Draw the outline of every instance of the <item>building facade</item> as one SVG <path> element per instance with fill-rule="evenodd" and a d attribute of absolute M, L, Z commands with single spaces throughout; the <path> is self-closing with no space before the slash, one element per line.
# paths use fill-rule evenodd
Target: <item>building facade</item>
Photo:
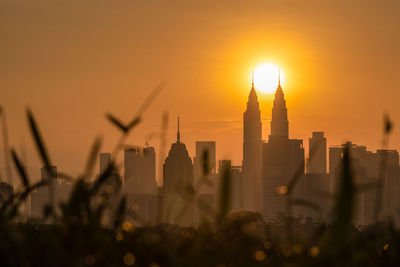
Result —
<path fill-rule="evenodd" d="M 252 85 L 248 99 L 246 110 L 243 115 L 243 160 L 242 164 L 243 186 L 243 208 L 246 210 L 261 212 L 262 208 L 262 180 L 261 176 L 262 166 L 262 125 L 259 104 L 256 92 L 254 86 L 254 76 L 253 78 Z"/>
<path fill-rule="evenodd" d="M 263 210 L 262 215 L 267 220 L 275 218 L 281 214 L 285 214 L 287 209 L 285 196 L 279 193 L 285 193 L 286 187 L 291 179 L 296 175 L 304 176 L 304 150 L 302 140 L 289 139 L 289 124 L 287 114 L 286 102 L 282 88 L 279 81 L 278 87 L 275 94 L 275 98 L 273 104 L 271 126 L 271 133 L 269 136 L 268 142 L 263 144 L 262 172 L 263 184 Z M 300 182 L 296 186 L 292 195 L 294 197 L 303 197 L 304 188 L 304 184 Z M 292 215 L 296 216 L 301 214 L 300 209 L 296 209 Z"/>

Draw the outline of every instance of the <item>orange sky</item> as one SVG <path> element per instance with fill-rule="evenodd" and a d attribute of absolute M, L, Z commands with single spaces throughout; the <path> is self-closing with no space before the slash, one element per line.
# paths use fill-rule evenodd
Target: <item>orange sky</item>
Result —
<path fill-rule="evenodd" d="M 104 112 L 110 112 L 125 120 L 129 120 L 152 89 L 161 81 L 167 81 L 167 86 L 145 114 L 144 121 L 130 137 L 129 143 L 143 145 L 148 134 L 155 133 L 150 143 L 158 148 L 162 111 L 169 111 L 168 149 L 175 137 L 177 114 L 181 116 L 181 136 L 193 157 L 195 140 L 217 140 L 217 159 L 229 158 L 239 165 L 242 157 L 242 118 L 250 87 L 249 74 L 259 63 L 270 62 L 280 66 L 285 73 L 286 81 L 283 87 L 287 100 L 291 138 L 303 138 L 306 145 L 313 130 L 325 131 L 329 145 L 338 144 L 349 139 L 373 149 L 380 147 L 382 112 L 389 112 L 396 125 L 400 125 L 400 52 L 400 28 L 400 1 L 299 1 L 235 1 L 211 1 L 63 0 L 0 0 L 0 103 L 6 110 L 9 123 L 11 144 L 19 150 L 25 147 L 28 164 L 32 169 L 40 166 L 30 138 L 25 115 L 25 107 L 29 104 L 37 118 L 55 164 L 64 171 L 77 172 L 82 171 L 89 146 L 97 133 L 106 139 L 102 151 L 110 151 L 119 133 L 104 119 Z M 268 139 L 272 101 L 272 95 L 259 94 L 263 120 L 263 138 Z M 400 149 L 400 130 L 396 126 L 390 141 L 392 148 Z M 2 151 L 0 157 L 0 168 L 4 167 Z"/>

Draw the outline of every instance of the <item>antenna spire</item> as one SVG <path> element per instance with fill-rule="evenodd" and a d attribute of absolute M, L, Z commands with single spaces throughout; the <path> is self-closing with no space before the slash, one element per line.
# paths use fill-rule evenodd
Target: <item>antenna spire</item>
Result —
<path fill-rule="evenodd" d="M 280 75 L 280 69 L 279 67 L 278 78 L 278 83 L 280 86 L 280 80 L 281 82 Z"/>
<path fill-rule="evenodd" d="M 252 88 L 254 88 L 254 71 L 252 71 Z"/>
<path fill-rule="evenodd" d="M 178 124 L 177 135 L 177 143 L 180 143 L 180 134 L 179 127 L 180 129 L 179 120 L 179 115 L 177 119 L 178 120 Z"/>

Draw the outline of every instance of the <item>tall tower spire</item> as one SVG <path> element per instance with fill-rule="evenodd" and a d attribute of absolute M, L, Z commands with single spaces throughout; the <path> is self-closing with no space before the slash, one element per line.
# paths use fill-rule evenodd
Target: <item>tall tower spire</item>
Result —
<path fill-rule="evenodd" d="M 179 121 L 179 115 L 177 119 L 178 120 L 177 133 L 177 143 L 180 143 L 180 132 L 179 129 L 180 131 L 179 127 L 180 129 Z"/>
<path fill-rule="evenodd" d="M 261 189 L 262 185 L 261 176 L 262 148 L 262 130 L 261 115 L 256 91 L 254 87 L 254 70 L 252 73 L 252 87 L 250 91 L 247 104 L 247 108 L 243 115 L 243 160 L 242 164 L 243 168 L 243 204 L 243 208 L 247 210 L 257 211 L 257 212 L 261 211 L 261 200 L 262 196 Z"/>
<path fill-rule="evenodd" d="M 254 71 L 252 71 L 252 88 L 254 88 Z"/>
<path fill-rule="evenodd" d="M 284 96 L 284 95 L 280 82 L 280 70 L 279 68 L 278 85 L 277 89 L 275 93 L 275 98 L 273 104 L 272 114 L 271 127 L 271 136 L 277 136 L 281 137 L 288 138 L 288 124 L 287 113 L 286 102 Z"/>
<path fill-rule="evenodd" d="M 280 80 L 281 82 L 280 75 L 280 69 L 279 67 L 278 78 L 278 85 L 280 85 Z"/>

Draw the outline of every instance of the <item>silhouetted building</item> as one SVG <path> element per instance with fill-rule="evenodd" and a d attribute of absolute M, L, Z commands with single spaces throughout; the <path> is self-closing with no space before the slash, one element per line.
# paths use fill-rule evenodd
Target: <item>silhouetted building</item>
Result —
<path fill-rule="evenodd" d="M 155 155 L 155 151 L 153 147 L 147 147 L 143 149 L 135 148 L 126 149 L 124 155 L 124 178 L 125 186 L 124 184 L 126 194 L 155 194 L 156 188 Z"/>
<path fill-rule="evenodd" d="M 262 208 L 262 180 L 261 176 L 262 164 L 262 127 L 259 104 L 254 86 L 254 74 L 252 74 L 252 85 L 248 99 L 247 108 L 243 115 L 243 160 L 242 164 L 243 168 L 243 185 L 243 208 L 246 210 L 261 212 Z"/>
<path fill-rule="evenodd" d="M 270 219 L 278 216 L 278 213 L 286 213 L 286 202 L 285 196 L 281 196 L 277 193 L 284 193 L 287 189 L 286 187 L 291 179 L 295 174 L 304 175 L 304 150 L 302 140 L 289 139 L 287 112 L 286 103 L 283 91 L 279 82 L 275 95 L 272 112 L 271 131 L 268 142 L 263 144 L 263 163 L 262 167 L 263 179 L 263 215 L 265 219 Z M 303 197 L 303 189 L 304 185 L 301 181 L 295 187 L 293 195 L 296 197 Z M 296 209 L 292 215 L 300 215 L 300 209 Z"/>
<path fill-rule="evenodd" d="M 154 206 L 153 199 L 155 196 L 157 187 L 156 184 L 156 172 L 155 151 L 153 147 L 146 147 L 144 148 L 132 148 L 124 150 L 124 189 L 127 199 L 127 204 L 130 216 L 127 216 L 132 219 L 137 223 L 141 224 L 146 223 L 155 223 L 155 216 L 153 213 L 156 209 Z"/>
<path fill-rule="evenodd" d="M 327 141 L 325 137 L 323 132 L 313 132 L 312 134 L 312 138 L 309 138 L 309 159 L 307 169 L 307 173 L 318 174 L 326 174 L 327 170 Z"/>
<path fill-rule="evenodd" d="M 55 199 L 56 194 L 55 189 L 57 174 L 57 166 L 50 166 L 46 167 L 41 167 L 41 181 L 50 181 L 47 185 L 39 187 L 36 191 L 31 194 L 31 216 L 36 217 L 41 217 L 43 214 L 44 208 L 47 204 L 47 206 L 51 206 L 53 201 L 55 204 Z"/>
<path fill-rule="evenodd" d="M 57 167 L 55 166 L 50 166 L 46 167 L 41 167 L 41 181 L 48 181 L 48 184 L 40 187 L 34 192 L 31 195 L 31 213 L 30 213 L 32 217 L 42 217 L 45 206 L 53 206 L 55 210 L 59 209 L 61 203 L 65 203 L 69 198 L 72 188 L 72 184 L 62 181 L 58 181 L 57 176 L 58 178 Z"/>
<path fill-rule="evenodd" d="M 358 187 L 363 188 L 364 185 L 376 184 L 380 179 L 383 183 L 382 205 L 378 215 L 378 219 L 383 219 L 389 216 L 393 218 L 398 223 L 400 218 L 398 214 L 397 207 L 399 204 L 400 184 L 399 180 L 400 178 L 399 155 L 397 151 L 393 150 L 379 150 L 375 153 L 367 150 L 366 146 L 359 146 L 348 142 L 340 146 L 332 147 L 329 150 L 330 159 L 329 160 L 330 164 L 331 192 L 336 192 L 342 175 L 341 163 L 345 147 L 349 148 L 351 163 L 351 169 L 354 181 Z M 368 190 L 361 190 L 357 193 L 356 210 L 356 224 L 364 225 L 374 223 L 376 218 L 374 213 L 376 201 L 376 187 L 373 187 Z"/>
<path fill-rule="evenodd" d="M 330 182 L 330 178 L 329 174 L 325 173 L 306 173 L 300 180 L 303 187 L 304 192 L 302 198 L 307 201 L 311 203 L 315 204 L 314 209 L 311 207 L 309 207 L 302 209 L 302 215 L 307 218 L 307 217 L 311 217 L 315 219 L 328 219 L 330 215 L 330 201 L 328 197 L 329 193 Z"/>
<path fill-rule="evenodd" d="M 216 194 L 216 199 L 220 198 L 219 197 L 219 192 L 221 184 L 220 183 L 222 175 L 224 175 L 224 171 L 229 170 L 229 173 L 231 181 L 231 198 L 230 202 L 231 204 L 230 211 L 239 211 L 244 209 L 243 199 L 244 193 L 243 179 L 244 179 L 242 170 L 242 166 L 232 166 L 231 160 L 219 160 L 218 176 L 218 180 Z"/>
<path fill-rule="evenodd" d="M 179 128 L 179 116 L 178 118 L 178 124 L 177 139 L 176 143 L 173 143 L 163 166 L 163 178 L 164 192 L 168 200 L 166 209 L 167 211 L 168 222 L 172 223 L 176 223 L 184 225 L 189 225 L 193 224 L 193 209 L 189 209 L 183 214 L 180 213 L 184 206 L 190 205 L 187 198 L 191 197 L 191 187 L 193 187 L 193 168 L 192 161 L 186 148 L 185 144 L 181 142 Z"/>

